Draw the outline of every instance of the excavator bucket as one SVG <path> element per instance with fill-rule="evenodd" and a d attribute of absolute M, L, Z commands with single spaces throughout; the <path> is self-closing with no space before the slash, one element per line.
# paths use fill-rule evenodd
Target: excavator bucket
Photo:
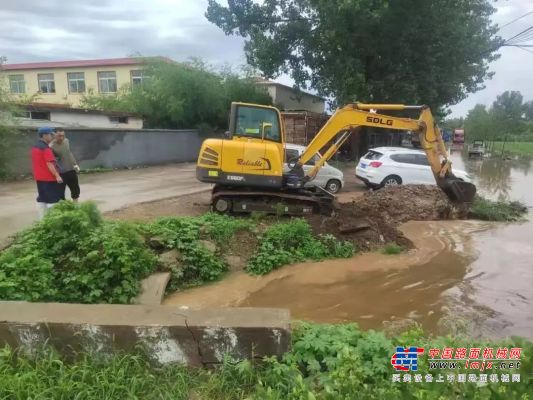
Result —
<path fill-rule="evenodd" d="M 471 203 L 475 197 L 476 191 L 476 186 L 471 183 L 463 181 L 454 177 L 447 178 L 439 179 L 438 185 L 447 195 L 453 202 L 464 203 Z"/>

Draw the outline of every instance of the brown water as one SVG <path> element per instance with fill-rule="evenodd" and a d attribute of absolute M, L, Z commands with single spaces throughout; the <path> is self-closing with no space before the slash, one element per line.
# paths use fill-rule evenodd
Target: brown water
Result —
<path fill-rule="evenodd" d="M 401 228 L 413 240 L 417 249 L 401 255 L 364 254 L 351 259 L 301 264 L 283 268 L 264 277 L 251 277 L 241 271 L 216 284 L 175 294 L 166 299 L 166 304 L 175 304 L 195 308 L 218 306 L 284 307 L 291 310 L 292 318 L 331 323 L 355 321 L 365 328 L 401 327 L 413 321 L 420 323 L 426 330 L 437 333 L 460 332 L 475 336 L 494 336 L 517 335 L 533 337 L 533 221 L 518 224 L 501 224 L 466 221 L 412 222 Z M 494 198 L 512 198 L 533 205 L 533 176 L 528 174 L 532 163 L 521 161 L 484 160 L 471 161 L 458 154 L 453 154 L 454 166 L 466 169 L 475 176 L 478 189 L 482 194 Z"/>
<path fill-rule="evenodd" d="M 475 315 L 477 310 L 485 309 L 485 317 L 478 320 L 474 325 L 474 329 L 485 331 L 494 336 L 515 335 L 533 337 L 533 217 L 531 211 L 533 204 L 533 162 L 529 159 L 508 160 L 492 159 L 473 161 L 454 155 L 455 164 L 463 166 L 472 174 L 476 176 L 476 184 L 481 194 L 494 199 L 519 200 L 530 206 L 528 221 L 517 224 L 496 224 L 492 229 L 472 235 L 473 246 L 479 251 L 479 256 L 468 266 L 464 281 L 444 294 L 452 299 L 455 309 Z"/>

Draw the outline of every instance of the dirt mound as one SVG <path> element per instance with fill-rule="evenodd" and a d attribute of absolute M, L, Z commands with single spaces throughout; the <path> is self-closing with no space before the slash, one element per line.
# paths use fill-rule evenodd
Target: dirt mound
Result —
<path fill-rule="evenodd" d="M 309 220 L 315 232 L 324 234 L 329 233 L 340 239 L 351 241 L 361 249 L 369 250 L 388 242 L 395 242 L 406 247 L 413 246 L 410 242 L 397 228 L 401 223 L 411 220 L 436 220 L 464 218 L 466 213 L 463 209 L 454 205 L 438 187 L 427 185 L 404 185 L 406 186 L 387 187 L 380 190 L 368 192 L 359 198 L 349 203 L 341 203 L 333 217 L 327 217 L 315 215 L 310 216 Z"/>

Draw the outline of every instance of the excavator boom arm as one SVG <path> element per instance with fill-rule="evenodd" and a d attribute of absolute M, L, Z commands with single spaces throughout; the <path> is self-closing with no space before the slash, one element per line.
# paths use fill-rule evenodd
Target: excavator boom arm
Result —
<path fill-rule="evenodd" d="M 364 126 L 411 131 L 418 131 L 420 128 L 418 121 L 409 119 L 383 115 L 359 109 L 358 104 L 344 106 L 337 110 L 310 143 L 300 157 L 297 163 L 302 165 L 309 161 L 315 154 L 337 136 L 338 132 L 350 132 L 359 127 Z M 344 140 L 336 141 L 324 154 L 321 159 L 310 172 L 309 177 L 314 177 L 318 171 L 326 161 L 334 155 L 337 150 L 347 138 L 344 136 Z M 363 105 L 369 107 L 371 105 Z M 395 107 L 402 107 L 398 105 Z"/>
<path fill-rule="evenodd" d="M 309 144 L 298 160 L 293 170 L 302 175 L 302 166 L 330 142 L 341 132 L 340 138 L 333 142 L 303 179 L 310 180 L 314 178 L 320 169 L 336 152 L 348 138 L 355 129 L 363 126 L 414 132 L 419 135 L 421 146 L 426 155 L 437 183 L 451 198 L 462 202 L 471 201 L 475 193 L 475 186 L 454 180 L 451 168 L 451 163 L 448 158 L 448 154 L 439 129 L 436 124 L 428 106 L 410 106 L 398 104 L 364 104 L 358 103 L 347 105 L 338 109 Z M 381 114 L 373 111 L 378 110 L 420 110 L 421 112 L 418 120 Z"/>

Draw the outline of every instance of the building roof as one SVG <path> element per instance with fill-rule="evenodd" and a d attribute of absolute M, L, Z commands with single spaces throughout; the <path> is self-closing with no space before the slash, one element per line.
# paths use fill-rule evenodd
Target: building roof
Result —
<path fill-rule="evenodd" d="M 24 109 L 28 111 L 56 111 L 72 113 L 94 114 L 98 115 L 115 116 L 128 116 L 141 118 L 141 116 L 135 113 L 128 112 L 108 111 L 91 109 L 81 108 L 74 108 L 64 104 L 44 103 L 35 102 L 28 104 L 20 104 L 19 106 Z"/>
<path fill-rule="evenodd" d="M 280 83 L 268 80 L 260 79 L 256 81 L 256 84 L 260 85 L 269 86 L 273 86 L 282 87 L 293 91 L 297 90 L 293 87 Z M 301 94 L 304 95 L 310 96 L 321 100 L 322 101 L 327 101 L 323 97 L 300 90 Z"/>
<path fill-rule="evenodd" d="M 166 61 L 170 61 L 170 59 L 163 57 L 129 57 L 125 58 L 100 59 L 86 60 L 57 61 L 45 62 L 24 63 L 10 64 L 5 64 L 0 67 L 0 70 L 16 70 L 39 69 L 70 68 L 92 67 L 109 66 L 136 65 L 151 59 L 157 59 Z"/>

